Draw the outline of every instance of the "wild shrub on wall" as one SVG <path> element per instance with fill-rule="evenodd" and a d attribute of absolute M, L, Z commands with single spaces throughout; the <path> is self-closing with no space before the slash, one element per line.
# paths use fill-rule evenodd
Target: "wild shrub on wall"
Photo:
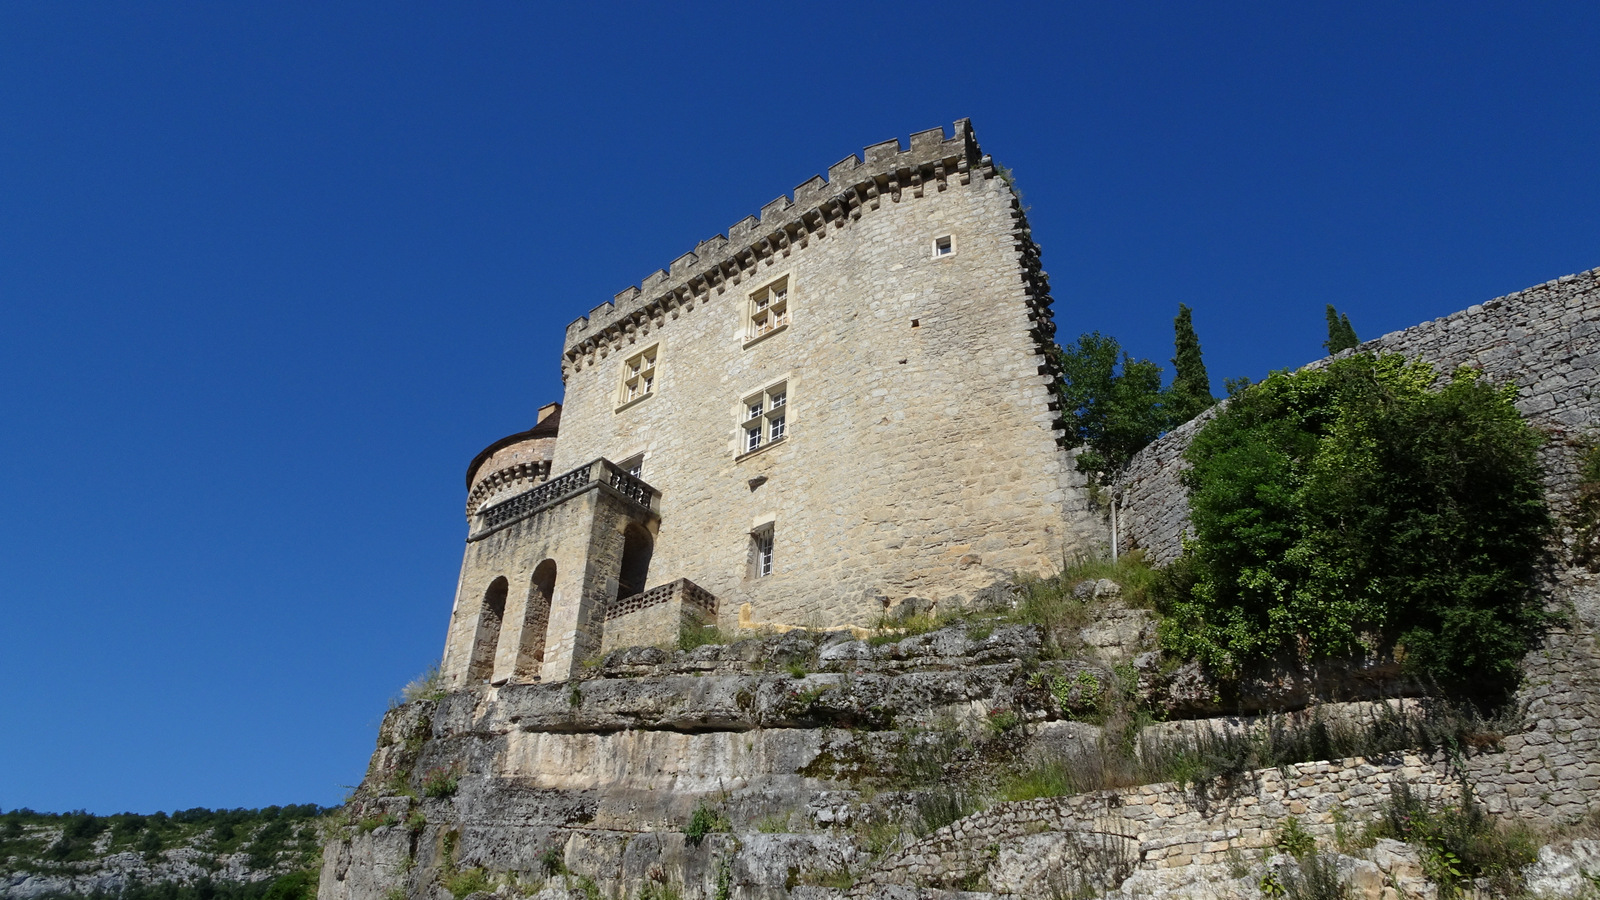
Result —
<path fill-rule="evenodd" d="M 1457 695 L 1492 703 L 1514 684 L 1516 667 L 1543 619 L 1532 585 L 1550 521 L 1543 502 L 1536 451 L 1541 440 L 1511 405 L 1515 389 L 1490 387 L 1471 370 L 1458 370 L 1439 388 L 1432 367 L 1394 355 L 1338 359 L 1326 368 L 1290 374 L 1281 372 L 1241 394 L 1197 435 L 1185 454 L 1194 534 L 1177 569 L 1184 574 L 1162 631 L 1165 647 L 1201 659 L 1224 673 L 1287 650 L 1303 660 L 1392 646 L 1407 668 Z"/>

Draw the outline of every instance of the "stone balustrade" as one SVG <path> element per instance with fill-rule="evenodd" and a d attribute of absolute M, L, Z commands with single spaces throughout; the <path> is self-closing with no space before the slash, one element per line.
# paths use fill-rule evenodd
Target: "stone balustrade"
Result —
<path fill-rule="evenodd" d="M 593 485 L 604 485 L 622 497 L 647 510 L 658 510 L 661 493 L 642 480 L 633 476 L 608 460 L 601 458 L 540 483 L 531 489 L 480 511 L 475 516 L 469 541 L 476 541 L 499 529 L 563 502 Z"/>

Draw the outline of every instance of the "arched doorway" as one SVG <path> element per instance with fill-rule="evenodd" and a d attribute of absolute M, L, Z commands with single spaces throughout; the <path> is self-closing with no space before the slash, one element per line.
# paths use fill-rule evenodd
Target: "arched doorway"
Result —
<path fill-rule="evenodd" d="M 474 639 L 472 655 L 467 674 L 467 684 L 479 684 L 489 679 L 492 675 L 495 654 L 504 616 L 509 586 L 508 580 L 504 576 L 496 578 L 489 586 L 481 603 Z"/>
<path fill-rule="evenodd" d="M 550 612 L 555 590 L 557 567 L 554 560 L 546 559 L 536 567 L 530 579 L 525 607 L 525 616 L 521 632 L 522 638 L 514 666 L 513 680 L 522 682 L 538 680 L 543 663 Z"/>
<path fill-rule="evenodd" d="M 653 537 L 647 528 L 637 523 L 630 523 L 624 533 L 623 550 L 618 578 L 618 599 L 630 597 L 645 590 L 649 566 L 653 550 Z"/>

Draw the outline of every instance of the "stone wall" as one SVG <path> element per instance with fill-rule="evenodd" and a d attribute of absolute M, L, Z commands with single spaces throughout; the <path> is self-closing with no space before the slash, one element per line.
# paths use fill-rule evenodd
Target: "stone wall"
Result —
<path fill-rule="evenodd" d="M 496 441 L 479 454 L 469 466 L 467 478 L 468 494 L 466 513 L 469 519 L 479 510 L 533 487 L 550 477 L 560 420 L 560 403 L 550 403 L 540 408 L 534 428 Z"/>
<path fill-rule="evenodd" d="M 481 515 L 474 519 L 480 527 L 466 547 L 441 670 L 448 687 L 468 687 L 475 658 L 493 653 L 491 682 L 567 679 L 583 660 L 601 647 L 600 612 L 617 597 L 628 528 L 653 529 L 654 513 L 627 498 L 597 476 L 579 492 L 534 513 L 493 528 L 484 528 Z M 508 583 L 501 622 L 494 626 L 485 601 L 498 578 Z M 555 565 L 554 591 L 546 597 L 536 583 L 545 562 Z"/>
<path fill-rule="evenodd" d="M 545 877 L 551 856 L 610 895 L 635 900 L 652 880 L 690 897 L 728 896 L 736 900 L 839 900 L 846 888 L 815 888 L 846 873 L 857 896 L 926 898 L 923 889 L 980 884 L 1013 899 L 1074 895 L 1043 879 L 1103 864 L 1119 873 L 1120 896 L 1256 897 L 1275 833 L 1292 817 L 1329 849 L 1340 816 L 1352 832 L 1374 818 L 1399 781 L 1433 804 L 1455 801 L 1463 777 L 1489 809 L 1539 825 L 1560 825 L 1595 813 L 1600 775 L 1593 636 L 1600 591 L 1588 583 L 1563 634 L 1582 638 L 1552 642 L 1526 696 L 1527 724 L 1493 740 L 1470 741 L 1460 761 L 1406 753 L 1306 763 L 1242 773 L 1197 787 L 1167 783 L 989 806 L 921 838 L 873 839 L 875 828 L 955 789 L 984 794 L 994 772 L 1062 752 L 1091 766 L 1102 729 L 1077 720 L 1056 686 L 1086 672 L 1100 680 L 1113 677 L 1102 663 L 1041 659 L 1044 635 L 1037 627 L 1011 624 L 959 625 L 885 644 L 853 639 L 848 632 L 794 632 L 680 652 L 639 646 L 612 653 L 568 683 L 483 686 L 401 706 L 386 715 L 367 777 L 348 810 L 351 823 L 325 850 L 321 900 L 378 900 L 402 890 L 410 897 L 446 900 L 449 872 L 474 867 L 530 885 Z M 1211 719 L 1148 726 L 1139 737 L 1145 746 L 1169 746 L 1178 731 L 1244 729 L 1263 722 Z M 939 776 L 898 786 L 881 780 L 932 748 L 941 755 Z M 691 841 L 689 824 L 700 807 L 717 810 L 731 833 Z M 1366 722 L 1375 704 L 1342 704 L 1318 710 L 1323 722 Z M 445 797 L 426 791 L 428 772 L 459 772 L 459 790 Z M 1396 873 L 1376 853 L 1359 864 L 1369 887 Z M 1017 725 L 998 734 L 992 716 L 997 709 L 1014 713 Z"/>
<path fill-rule="evenodd" d="M 1207 410 L 1138 453 L 1131 461 L 1117 486 L 1118 504 L 1118 538 L 1123 550 L 1144 549 L 1148 562 L 1162 566 L 1181 555 L 1181 539 L 1189 525 L 1187 493 L 1180 480 L 1181 473 L 1188 467 L 1181 457 L 1194 434 L 1214 416 L 1213 410 Z"/>
<path fill-rule="evenodd" d="M 1442 374 L 1464 365 L 1481 369 L 1490 379 L 1518 385 L 1517 408 L 1549 438 L 1542 452 L 1548 502 L 1558 518 L 1570 510 L 1578 476 L 1579 440 L 1594 436 L 1600 418 L 1600 269 L 1565 277 L 1361 344 L 1356 352 L 1397 352 L 1431 362 Z M 1527 731 L 1506 737 L 1505 752 L 1474 758 L 1469 769 L 1490 809 L 1555 823 L 1581 817 L 1593 792 L 1600 789 L 1600 680 L 1596 636 L 1600 631 L 1600 591 L 1594 574 L 1568 565 L 1558 552 L 1546 577 L 1545 594 L 1556 619 L 1541 646 L 1524 660 L 1524 687 L 1518 697 L 1530 716 Z M 1203 420 L 1177 430 L 1138 454 L 1120 486 L 1124 494 L 1123 539 L 1126 545 L 1144 547 L 1152 563 L 1164 564 L 1181 554 L 1180 538 L 1188 526 L 1186 495 L 1180 481 L 1181 454 Z"/>
<path fill-rule="evenodd" d="M 1479 369 L 1496 382 L 1518 385 L 1517 408 L 1537 427 L 1553 436 L 1545 454 L 1553 507 L 1563 507 L 1572 482 L 1570 438 L 1592 434 L 1600 424 L 1600 268 L 1567 276 L 1363 343 L 1354 352 L 1395 352 L 1427 361 L 1443 374 L 1463 365 Z M 1181 554 L 1180 538 L 1188 526 L 1186 494 L 1179 480 L 1183 466 L 1180 456 L 1200 424 L 1196 421 L 1179 429 L 1137 454 L 1119 487 L 1124 495 L 1122 539 L 1128 547 L 1144 547 L 1151 562 L 1162 565 Z"/>
<path fill-rule="evenodd" d="M 714 597 L 688 580 L 681 579 L 627 598 L 621 598 L 606 607 L 601 649 L 602 653 L 637 646 L 675 645 L 686 629 L 717 624 L 717 605 Z"/>
<path fill-rule="evenodd" d="M 1016 196 L 959 123 L 956 138 L 913 137 L 911 150 L 868 149 L 864 163 L 853 158 L 752 220 L 627 292 L 569 328 L 562 433 L 556 452 L 556 471 L 598 456 L 619 460 L 643 454 L 643 479 L 662 491 L 660 536 L 649 577 L 652 585 L 687 576 L 719 597 L 726 626 L 747 601 L 755 620 L 818 625 L 872 624 L 895 599 L 968 597 L 1017 570 L 1052 571 L 1064 555 L 1103 541 L 1101 527 L 1086 515 L 1081 485 L 1056 443 L 1058 420 L 1049 391 L 1050 297 Z M 743 452 L 744 398 L 780 381 L 786 383 L 787 421 L 784 439 L 752 454 Z M 747 340 L 744 318 L 752 291 L 787 277 L 790 323 L 758 340 Z M 625 359 L 656 346 L 656 380 L 651 395 L 622 405 L 619 394 Z M 774 565 L 770 577 L 751 577 L 751 532 L 769 523 L 774 527 Z M 952 237 L 952 254 L 935 255 L 936 238 Z"/>
<path fill-rule="evenodd" d="M 1546 823 L 1569 823 L 1583 818 L 1600 794 L 1600 647 L 1600 576 L 1575 570 L 1562 573 L 1553 596 L 1558 617 L 1542 645 L 1524 660 L 1524 685 L 1518 696 L 1527 721 L 1525 730 L 1504 736 L 1501 753 L 1470 758 L 1466 769 L 1489 810 Z"/>
<path fill-rule="evenodd" d="M 1440 761 L 1399 753 L 1383 759 L 1358 758 L 1306 763 L 1245 773 L 1238 785 L 1210 791 L 1169 783 L 1062 797 L 1002 803 L 948 825 L 878 864 L 868 878 L 854 888 L 853 896 L 871 897 L 886 884 L 954 885 L 983 874 L 993 890 L 1036 896 L 1042 886 L 1036 883 L 1047 860 L 1035 858 L 1026 866 L 1005 866 L 1006 851 L 1031 835 L 1053 832 L 1062 835 L 1095 834 L 1126 846 L 1105 848 L 1153 869 L 1226 863 L 1227 854 L 1271 848 L 1276 832 L 1292 816 L 1312 835 L 1331 845 L 1339 821 L 1360 823 L 1376 819 L 1395 785 L 1402 782 L 1419 797 L 1434 803 L 1454 802 L 1459 796 L 1459 784 Z"/>

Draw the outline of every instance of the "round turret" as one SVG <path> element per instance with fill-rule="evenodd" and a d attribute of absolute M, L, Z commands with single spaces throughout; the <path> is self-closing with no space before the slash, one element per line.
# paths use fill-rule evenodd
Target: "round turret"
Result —
<path fill-rule="evenodd" d="M 532 429 L 505 437 L 491 444 L 477 455 L 469 465 L 466 476 L 468 495 L 466 514 L 469 518 L 483 508 L 532 488 L 548 479 L 559 427 L 561 407 L 560 403 L 552 403 L 540 408 L 537 423 Z"/>

